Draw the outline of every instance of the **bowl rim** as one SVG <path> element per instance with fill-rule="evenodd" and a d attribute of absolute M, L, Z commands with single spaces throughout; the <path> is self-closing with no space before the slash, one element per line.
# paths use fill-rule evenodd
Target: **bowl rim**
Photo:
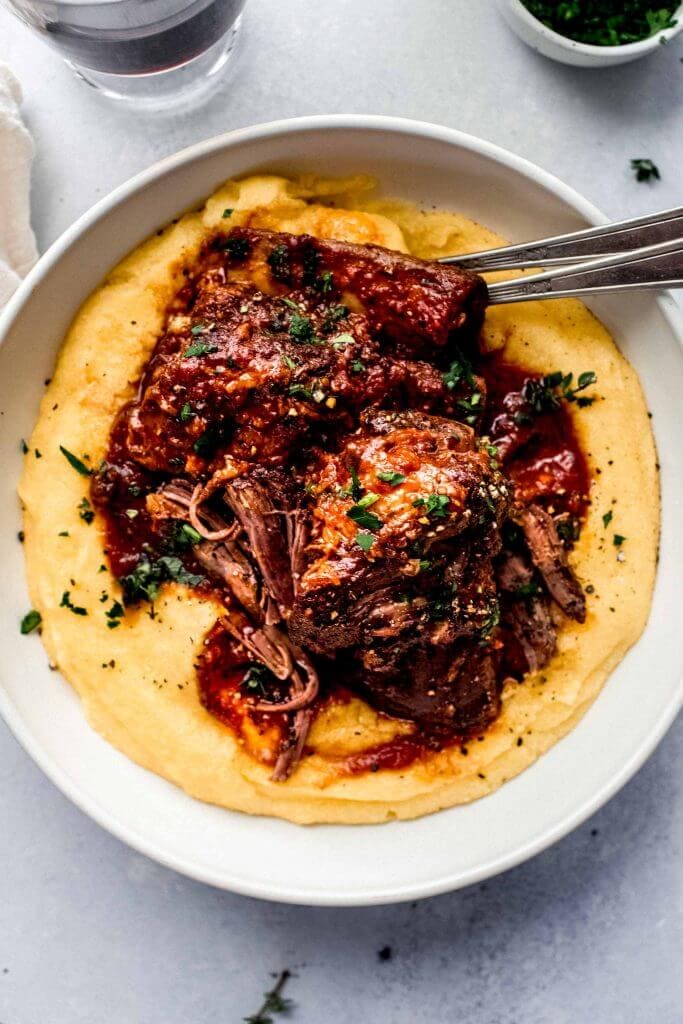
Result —
<path fill-rule="evenodd" d="M 509 8 L 512 14 L 538 35 L 568 51 L 598 58 L 608 59 L 614 55 L 638 56 L 655 50 L 660 44 L 663 37 L 667 43 L 683 29 L 683 2 L 676 10 L 677 23 L 668 29 L 662 29 L 651 35 L 631 43 L 612 45 L 599 45 L 583 43 L 563 35 L 547 26 L 528 10 L 521 0 L 502 0 Z"/>
<path fill-rule="evenodd" d="M 121 821 L 95 798 L 86 794 L 52 755 L 44 751 L 4 689 L 0 687 L 0 712 L 18 742 L 58 789 L 100 826 L 138 852 L 193 879 L 239 894 L 291 904 L 334 906 L 380 905 L 429 897 L 477 883 L 520 864 L 561 839 L 587 819 L 623 787 L 648 758 L 671 725 L 683 703 L 683 670 L 678 685 L 648 732 L 614 776 L 563 819 L 551 825 L 525 843 L 468 870 L 445 874 L 432 880 L 405 884 L 383 890 L 361 891 L 356 894 L 310 891 L 295 886 L 272 889 L 267 882 L 254 883 L 195 863 L 160 846 L 144 834 Z M 36 286 L 88 229 L 140 191 L 172 171 L 212 153 L 269 137 L 314 131 L 363 130 L 371 133 L 389 131 L 459 146 L 517 172 L 555 195 L 593 224 L 606 223 L 607 217 L 566 183 L 531 162 L 491 142 L 454 129 L 422 121 L 377 115 L 354 115 L 336 114 L 309 116 L 273 121 L 237 129 L 199 142 L 166 157 L 126 181 L 98 201 L 59 236 L 35 264 L 0 315 L 0 345 Z M 683 348 L 683 317 L 670 292 L 660 292 L 654 297 L 676 340 Z"/>

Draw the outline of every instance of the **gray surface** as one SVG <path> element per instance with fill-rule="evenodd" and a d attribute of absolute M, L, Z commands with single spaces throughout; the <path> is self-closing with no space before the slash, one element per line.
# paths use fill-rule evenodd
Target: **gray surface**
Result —
<path fill-rule="evenodd" d="M 551 851 L 488 884 L 412 906 L 340 911 L 283 907 L 231 896 L 186 880 L 136 855 L 94 825 L 60 795 L 0 726 L 2 861 L 0 884 L 0 1021 L 4 1024 L 189 1024 L 226 1024 L 254 1011 L 271 972 L 286 966 L 299 970 L 289 989 L 297 1004 L 290 1020 L 307 1024 L 368 1020 L 381 1024 L 476 1019 L 484 1024 L 681 1021 L 683 997 L 680 957 L 683 946 L 683 785 L 683 723 L 679 720 L 645 768 L 602 812 Z M 0 52 L 24 81 L 26 115 L 37 141 L 33 209 L 41 249 L 109 189 L 165 154 L 231 127 L 313 112 L 388 113 L 441 122 L 493 140 L 553 171 L 615 217 L 653 210 L 681 202 L 683 51 L 680 40 L 643 62 L 594 73 L 555 65 L 529 52 L 499 21 L 491 0 L 250 0 L 241 51 L 231 79 L 200 112 L 167 118 L 135 115 L 99 100 L 5 12 L 0 12 Z M 635 184 L 627 167 L 631 156 L 651 156 L 661 167 L 663 181 L 653 186 Z M 394 958 L 381 964 L 376 952 L 389 943 Z"/>

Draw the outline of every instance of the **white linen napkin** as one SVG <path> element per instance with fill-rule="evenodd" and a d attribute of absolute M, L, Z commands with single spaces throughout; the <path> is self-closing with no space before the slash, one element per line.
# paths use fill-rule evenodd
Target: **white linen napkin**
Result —
<path fill-rule="evenodd" d="M 22 278 L 29 270 L 37 258 L 36 242 L 30 225 L 29 191 L 30 185 L 30 166 L 33 153 L 33 143 L 19 113 L 22 95 L 19 83 L 7 65 L 0 61 L 0 309 L 4 306 Z"/>

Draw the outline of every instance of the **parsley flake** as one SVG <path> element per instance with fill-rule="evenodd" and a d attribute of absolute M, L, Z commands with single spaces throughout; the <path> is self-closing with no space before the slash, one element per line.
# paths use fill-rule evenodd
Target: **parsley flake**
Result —
<path fill-rule="evenodd" d="M 638 182 L 645 182 L 653 180 L 661 180 L 660 172 L 656 164 L 650 158 L 635 158 L 630 161 L 631 168 L 635 173 L 635 177 Z"/>
<path fill-rule="evenodd" d="M 87 497 L 84 497 L 78 505 L 79 513 L 79 517 L 87 524 L 91 524 L 95 517 L 95 514 Z"/>
<path fill-rule="evenodd" d="M 317 281 L 317 287 L 323 294 L 327 294 L 333 290 L 333 274 L 329 271 L 324 271 L 319 277 Z"/>
<path fill-rule="evenodd" d="M 71 611 L 74 614 L 80 616 L 86 616 L 88 613 L 84 607 L 76 606 L 71 602 L 70 591 L 65 591 L 62 596 L 60 603 L 60 607 L 64 607 Z"/>
<path fill-rule="evenodd" d="M 307 317 L 303 316 L 298 313 L 293 313 L 291 317 L 288 332 L 291 337 L 297 342 L 302 344 L 311 343 L 315 343 L 316 340 L 314 327 L 312 321 Z"/>
<path fill-rule="evenodd" d="M 268 691 L 266 684 L 272 684 L 273 678 L 273 674 L 268 670 L 266 666 L 260 663 L 252 663 L 243 677 L 240 683 L 240 689 L 247 691 L 251 696 L 255 695 L 266 696 Z"/>
<path fill-rule="evenodd" d="M 74 469 L 81 475 L 86 476 L 92 475 L 93 470 L 85 465 L 83 461 L 82 461 L 62 445 L 60 445 L 59 449 L 72 467 Z"/>
<path fill-rule="evenodd" d="M 436 518 L 446 518 L 449 512 L 450 498 L 446 495 L 431 493 L 426 498 L 420 497 L 414 500 L 412 503 L 414 507 L 424 510 L 424 514 L 429 517 Z"/>
<path fill-rule="evenodd" d="M 380 480 L 394 486 L 404 482 L 406 478 L 405 475 L 394 471 L 378 471 L 377 476 Z"/>
<path fill-rule="evenodd" d="M 336 350 L 341 349 L 350 344 L 355 344 L 355 339 L 350 333 L 344 333 L 335 336 L 329 339 L 329 344 Z"/>
<path fill-rule="evenodd" d="M 473 387 L 474 381 L 472 367 L 468 360 L 462 355 L 452 361 L 448 370 L 441 375 L 444 383 L 449 390 L 453 390 L 460 382 L 464 380 Z"/>
<path fill-rule="evenodd" d="M 351 519 L 364 529 L 376 532 L 383 526 L 383 522 L 381 518 L 369 510 L 369 506 L 373 505 L 381 496 L 372 492 L 368 492 L 362 497 L 357 500 L 346 513 L 346 516 Z"/>
<path fill-rule="evenodd" d="M 179 557 L 171 556 L 162 556 L 152 562 L 147 555 L 143 555 L 132 573 L 119 579 L 124 593 L 124 604 L 132 604 L 144 599 L 152 603 L 158 596 L 161 586 L 165 582 L 176 582 L 190 586 L 196 586 L 203 582 L 204 576 L 193 574 L 186 570 Z"/>
<path fill-rule="evenodd" d="M 288 395 L 296 397 L 300 397 L 307 400 L 313 400 L 313 394 L 311 390 L 304 385 L 298 383 L 291 385 L 288 389 Z"/>
<path fill-rule="evenodd" d="M 197 341 L 188 347 L 183 354 L 183 358 L 195 357 L 216 352 L 219 348 L 215 345 L 202 341 Z"/>
<path fill-rule="evenodd" d="M 42 624 L 42 616 L 37 610 L 32 609 L 22 618 L 20 626 L 20 631 L 22 635 L 26 635 L 37 629 Z"/>

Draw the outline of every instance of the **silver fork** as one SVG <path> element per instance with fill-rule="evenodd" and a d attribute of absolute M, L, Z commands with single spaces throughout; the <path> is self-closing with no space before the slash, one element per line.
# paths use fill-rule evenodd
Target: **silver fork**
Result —
<path fill-rule="evenodd" d="M 479 272 L 541 266 L 561 266 L 557 269 L 488 285 L 491 304 L 576 295 L 595 292 L 678 287 L 683 286 L 683 208 L 679 207 L 658 214 L 536 241 L 487 251 L 444 258 L 441 262 L 454 264 Z"/>

